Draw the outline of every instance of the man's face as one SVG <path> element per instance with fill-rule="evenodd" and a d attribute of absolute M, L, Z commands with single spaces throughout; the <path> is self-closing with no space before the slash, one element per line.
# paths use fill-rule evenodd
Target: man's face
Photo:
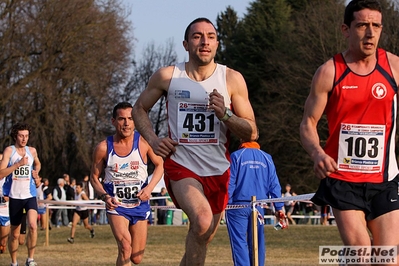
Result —
<path fill-rule="evenodd" d="M 82 192 L 82 187 L 80 185 L 76 185 L 75 190 L 76 190 L 76 194 L 78 194 Z"/>
<path fill-rule="evenodd" d="M 358 52 L 365 56 L 373 55 L 376 51 L 381 34 L 382 30 L 382 15 L 379 11 L 367 9 L 364 9 L 354 13 L 354 19 L 351 23 L 350 28 L 343 24 L 344 35 L 348 38 L 350 49 Z"/>
<path fill-rule="evenodd" d="M 19 130 L 16 137 L 16 145 L 20 147 L 24 147 L 26 146 L 29 139 L 29 131 L 27 130 Z"/>
<path fill-rule="evenodd" d="M 205 22 L 199 22 L 191 25 L 188 36 L 188 41 L 184 41 L 183 44 L 185 48 L 189 53 L 189 57 L 194 60 L 201 65 L 206 65 L 213 61 L 216 54 L 219 42 L 217 40 L 217 34 L 215 29 L 212 24 Z"/>
<path fill-rule="evenodd" d="M 134 124 L 132 116 L 132 108 L 128 108 L 124 109 L 118 109 L 116 113 L 117 113 L 116 118 L 112 118 L 112 123 L 114 126 L 118 135 L 124 138 L 128 137 L 132 135 L 134 131 Z"/>

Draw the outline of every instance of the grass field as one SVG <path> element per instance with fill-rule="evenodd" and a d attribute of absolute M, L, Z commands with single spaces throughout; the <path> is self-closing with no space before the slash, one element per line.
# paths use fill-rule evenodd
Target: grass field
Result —
<path fill-rule="evenodd" d="M 77 229 L 74 244 L 69 244 L 66 240 L 71 229 L 67 227 L 53 228 L 50 232 L 50 239 L 49 246 L 44 246 L 45 240 L 45 231 L 39 231 L 38 244 L 36 251 L 35 259 L 39 266 L 108 266 L 115 265 L 117 253 L 117 247 L 109 226 L 95 226 L 96 236 L 92 240 L 89 236 L 89 232 L 80 225 Z M 265 226 L 267 256 L 266 265 L 318 265 L 318 249 L 320 245 L 341 245 L 341 243 L 336 226 L 302 225 L 296 225 L 284 230 L 275 231 L 272 226 Z M 185 236 L 187 231 L 187 226 L 149 226 L 148 231 L 148 240 L 143 262 L 139 265 L 148 266 L 178 266 L 184 251 Z M 233 265 L 226 226 L 220 226 L 216 236 L 208 249 L 206 265 L 229 266 Z M 25 246 L 20 246 L 18 254 L 19 265 L 23 265 L 27 255 L 27 250 Z M 10 257 L 8 252 L 0 255 L 0 265 L 10 265 Z"/>

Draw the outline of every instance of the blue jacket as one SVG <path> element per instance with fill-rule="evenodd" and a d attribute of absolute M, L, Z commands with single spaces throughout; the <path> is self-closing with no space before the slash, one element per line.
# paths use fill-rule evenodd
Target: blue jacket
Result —
<path fill-rule="evenodd" d="M 250 142 L 248 143 L 243 143 L 240 149 L 231 154 L 231 174 L 228 192 L 229 194 L 229 199 L 228 204 L 244 204 L 250 202 L 252 196 L 256 196 L 256 200 L 262 200 L 272 198 L 281 198 L 281 188 L 274 163 L 271 156 L 267 153 L 261 150 L 259 144 L 255 142 Z M 276 210 L 281 210 L 284 204 L 283 202 L 274 203 L 274 205 Z"/>

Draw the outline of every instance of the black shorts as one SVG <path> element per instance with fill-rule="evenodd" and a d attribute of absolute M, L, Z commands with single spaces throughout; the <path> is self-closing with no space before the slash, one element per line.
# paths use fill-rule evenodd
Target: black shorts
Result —
<path fill-rule="evenodd" d="M 366 220 L 370 221 L 388 212 L 399 209 L 398 184 L 398 177 L 391 181 L 382 183 L 358 183 L 348 182 L 328 177 L 321 180 L 319 187 L 317 191 L 311 200 L 318 206 L 329 205 L 334 208 L 340 210 L 362 210 L 365 214 Z"/>
<path fill-rule="evenodd" d="M 26 234 L 27 222 L 27 214 L 24 210 L 22 216 L 21 221 L 20 234 Z"/>
<path fill-rule="evenodd" d="M 23 213 L 23 209 L 25 209 L 26 213 L 30 210 L 32 209 L 37 211 L 38 207 L 37 202 L 37 198 L 35 197 L 30 197 L 32 198 L 24 199 L 17 199 L 9 198 L 9 211 L 10 221 L 11 225 L 17 226 L 21 224 L 22 220 Z"/>
<path fill-rule="evenodd" d="M 83 220 L 89 217 L 89 211 L 87 210 L 75 210 L 75 213 L 79 215 L 77 216 L 81 217 L 79 218 Z"/>

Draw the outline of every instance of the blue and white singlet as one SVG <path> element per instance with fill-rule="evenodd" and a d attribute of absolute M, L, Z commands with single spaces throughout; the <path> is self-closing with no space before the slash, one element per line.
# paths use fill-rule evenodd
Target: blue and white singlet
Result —
<path fill-rule="evenodd" d="M 13 199 L 26 199 L 36 197 L 37 193 L 36 188 L 35 181 L 32 175 L 33 166 L 34 158 L 30 151 L 29 147 L 25 146 L 26 156 L 28 156 L 28 164 L 21 166 L 15 170 L 9 175 L 6 178 L 5 182 L 3 186 L 3 194 L 8 196 Z M 12 153 L 7 167 L 11 166 L 22 159 L 22 156 L 17 153 L 14 145 L 12 145 Z"/>
<path fill-rule="evenodd" d="M 9 201 L 5 201 L 3 193 L 3 185 L 5 181 L 5 178 L 4 178 L 0 180 L 0 217 L 9 217 L 8 202 Z"/>
<path fill-rule="evenodd" d="M 107 164 L 105 170 L 104 189 L 110 196 L 115 198 L 120 203 L 120 207 L 129 208 L 133 208 L 140 205 L 140 201 L 137 197 L 137 193 L 148 184 L 148 179 L 147 164 L 145 164 L 140 154 L 139 145 L 140 134 L 135 130 L 134 135 L 133 146 L 131 152 L 126 156 L 119 156 L 115 151 L 113 145 L 113 136 L 107 137 L 107 147 L 108 155 Z"/>

